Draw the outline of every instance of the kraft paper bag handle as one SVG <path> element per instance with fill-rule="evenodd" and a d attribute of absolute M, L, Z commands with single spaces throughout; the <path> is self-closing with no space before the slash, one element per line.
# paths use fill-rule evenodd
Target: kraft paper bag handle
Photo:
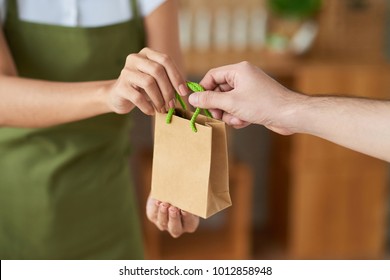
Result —
<path fill-rule="evenodd" d="M 192 129 L 192 131 L 197 132 L 197 129 L 195 125 L 196 119 L 199 114 L 201 109 L 197 107 L 190 121 L 190 125 Z M 187 82 L 187 86 L 194 92 L 199 92 L 204 91 L 204 89 L 200 84 L 193 82 Z M 171 123 L 172 117 L 175 111 L 175 108 L 171 108 L 168 112 L 166 119 L 167 124 Z M 178 93 L 176 93 L 176 98 L 179 102 L 184 110 L 188 110 L 186 105 Z M 204 112 L 206 116 L 212 118 L 211 114 L 207 109 L 203 109 Z"/>

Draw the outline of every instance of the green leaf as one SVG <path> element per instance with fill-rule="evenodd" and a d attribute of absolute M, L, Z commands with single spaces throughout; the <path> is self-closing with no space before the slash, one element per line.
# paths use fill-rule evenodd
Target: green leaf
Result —
<path fill-rule="evenodd" d="M 312 16 L 317 13 L 321 9 L 322 5 L 322 0 L 268 0 L 267 2 L 270 10 L 276 14 L 285 17 L 291 17 L 306 18 Z"/>

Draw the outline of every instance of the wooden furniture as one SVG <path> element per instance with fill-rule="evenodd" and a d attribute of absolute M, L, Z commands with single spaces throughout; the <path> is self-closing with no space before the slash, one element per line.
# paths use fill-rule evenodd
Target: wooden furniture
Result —
<path fill-rule="evenodd" d="M 289 176 L 290 180 L 288 243 L 289 257 L 294 258 L 335 259 L 378 259 L 383 258 L 386 242 L 386 216 L 388 201 L 389 164 L 383 161 L 366 156 L 315 137 L 306 135 L 293 135 L 291 139 L 290 150 L 291 156 Z M 300 91 L 314 94 L 325 93 L 352 94 L 358 96 L 373 98 L 390 98 L 390 67 L 386 65 L 339 65 L 309 65 L 300 69 L 296 79 L 296 88 Z"/>

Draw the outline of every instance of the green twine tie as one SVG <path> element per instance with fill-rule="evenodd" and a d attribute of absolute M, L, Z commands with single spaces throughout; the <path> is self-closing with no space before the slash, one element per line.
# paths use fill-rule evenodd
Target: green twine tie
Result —
<path fill-rule="evenodd" d="M 196 108 L 196 109 L 190 121 L 190 125 L 192 129 L 192 131 L 197 132 L 197 129 L 195 123 L 197 117 L 200 113 L 201 108 Z M 187 82 L 187 86 L 194 92 L 199 92 L 204 91 L 204 89 L 200 84 L 193 82 Z M 167 115 L 166 120 L 167 124 L 171 123 L 172 117 L 175 111 L 175 108 L 170 108 Z M 176 93 L 176 98 L 179 102 L 184 110 L 188 110 L 187 109 L 186 105 L 178 93 Z M 211 114 L 207 109 L 203 109 L 204 112 L 206 116 L 212 118 Z"/>

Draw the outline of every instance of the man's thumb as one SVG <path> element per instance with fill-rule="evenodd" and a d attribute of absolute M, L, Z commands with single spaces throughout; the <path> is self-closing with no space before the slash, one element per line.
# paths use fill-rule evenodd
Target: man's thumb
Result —
<path fill-rule="evenodd" d="M 202 92 L 198 92 L 194 93 L 189 96 L 189 102 L 192 106 L 207 109 L 220 109 L 224 110 L 224 108 L 223 104 L 224 98 L 223 93 L 210 91 L 206 91 Z"/>

